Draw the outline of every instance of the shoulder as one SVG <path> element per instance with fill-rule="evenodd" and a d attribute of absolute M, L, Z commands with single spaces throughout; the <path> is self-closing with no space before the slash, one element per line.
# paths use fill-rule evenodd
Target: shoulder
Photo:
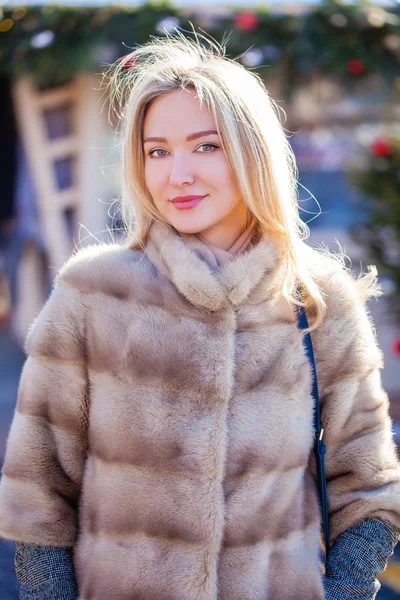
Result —
<path fill-rule="evenodd" d="M 144 252 L 130 249 L 126 246 L 115 244 L 98 244 L 85 247 L 75 252 L 66 262 L 57 274 L 55 281 L 55 287 L 71 287 L 83 294 L 102 292 L 110 295 L 123 296 L 128 294 L 128 290 L 139 281 L 145 281 L 146 275 L 151 275 L 153 268 Z"/>
<path fill-rule="evenodd" d="M 307 267 L 312 277 L 319 288 L 326 304 L 326 319 L 348 316 L 358 312 L 364 312 L 366 303 L 369 298 L 379 296 L 379 286 L 377 282 L 377 272 L 375 267 L 368 267 L 367 273 L 356 275 L 347 268 L 343 256 L 320 252 L 308 246 L 305 254 Z"/>
<path fill-rule="evenodd" d="M 151 274 L 152 266 L 144 254 L 116 244 L 100 244 L 88 246 L 75 252 L 64 264 L 57 274 L 52 291 L 44 306 L 31 325 L 25 343 L 25 349 L 29 352 L 35 344 L 39 343 L 48 347 L 48 339 L 68 339 L 71 346 L 75 343 L 77 339 L 84 336 L 84 317 L 89 307 L 100 307 L 103 299 L 92 299 L 96 294 L 125 298 L 133 294 L 139 283 L 143 284 L 146 280 L 145 273 Z"/>
<path fill-rule="evenodd" d="M 338 360 L 342 361 L 342 369 L 351 369 L 355 372 L 362 373 L 369 369 L 382 364 L 382 354 L 376 342 L 375 327 L 365 302 L 371 297 L 379 295 L 376 269 L 372 267 L 366 274 L 356 276 L 346 268 L 341 260 L 322 255 L 314 250 L 314 256 L 310 256 L 310 271 L 322 294 L 326 305 L 326 311 L 323 321 L 312 333 L 313 344 L 315 345 L 316 358 L 325 363 L 327 372 L 331 375 L 338 376 Z"/>

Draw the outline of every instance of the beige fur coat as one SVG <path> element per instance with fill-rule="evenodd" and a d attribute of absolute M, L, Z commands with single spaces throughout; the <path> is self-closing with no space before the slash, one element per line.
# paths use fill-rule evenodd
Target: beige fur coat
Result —
<path fill-rule="evenodd" d="M 294 312 L 279 292 L 283 269 L 276 248 L 266 239 L 213 273 L 196 252 L 195 241 L 183 240 L 168 226 L 153 225 L 145 254 L 116 246 L 94 247 L 78 252 L 59 273 L 54 290 L 27 338 L 28 357 L 20 382 L 18 402 L 8 441 L 0 493 L 0 536 L 43 545 L 73 546 L 80 600 L 323 600 L 323 580 L 319 561 L 320 517 L 313 475 L 313 407 L 310 372 Z M 347 528 L 370 516 L 382 516 L 400 527 L 400 473 L 388 412 L 388 401 L 380 382 L 381 354 L 354 279 L 338 266 L 316 274 L 327 298 L 328 310 L 323 324 L 312 334 L 316 357 L 324 425 L 326 429 L 328 489 L 332 541 Z"/>

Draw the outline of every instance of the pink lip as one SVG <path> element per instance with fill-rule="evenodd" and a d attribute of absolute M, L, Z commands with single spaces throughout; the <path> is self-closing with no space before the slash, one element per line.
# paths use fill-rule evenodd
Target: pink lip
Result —
<path fill-rule="evenodd" d="M 171 201 L 175 207 L 179 210 L 184 210 L 192 208 L 198 205 L 207 195 L 199 196 L 191 195 L 186 196 L 178 196 L 172 199 Z"/>

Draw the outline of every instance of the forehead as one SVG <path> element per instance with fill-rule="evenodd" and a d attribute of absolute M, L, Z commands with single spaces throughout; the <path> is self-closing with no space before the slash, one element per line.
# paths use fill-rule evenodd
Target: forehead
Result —
<path fill-rule="evenodd" d="M 201 105 L 194 90 L 174 90 L 155 99 L 151 104 L 147 111 L 144 122 L 143 137 L 153 136 L 173 137 L 180 133 L 185 134 L 190 133 L 197 130 L 197 125 L 205 129 L 210 129 L 215 128 L 215 121 L 212 112 L 205 104 Z"/>

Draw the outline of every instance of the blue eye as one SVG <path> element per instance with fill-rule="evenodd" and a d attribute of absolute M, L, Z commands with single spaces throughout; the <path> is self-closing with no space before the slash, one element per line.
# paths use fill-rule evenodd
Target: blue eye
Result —
<path fill-rule="evenodd" d="M 211 152 L 213 150 L 218 148 L 218 146 L 214 144 L 210 143 L 206 143 L 208 144 L 203 144 L 197 149 L 200 150 L 202 148 L 206 147 L 211 148 Z M 208 152 L 210 151 L 210 150 L 206 151 L 203 152 Z M 204 151 L 200 151 L 202 152 Z"/>
<path fill-rule="evenodd" d="M 166 155 L 158 156 L 160 155 L 155 155 L 156 152 L 162 152 L 166 153 L 166 151 L 162 149 L 155 149 L 149 152 L 149 156 L 155 156 L 156 158 L 160 158 Z"/>

